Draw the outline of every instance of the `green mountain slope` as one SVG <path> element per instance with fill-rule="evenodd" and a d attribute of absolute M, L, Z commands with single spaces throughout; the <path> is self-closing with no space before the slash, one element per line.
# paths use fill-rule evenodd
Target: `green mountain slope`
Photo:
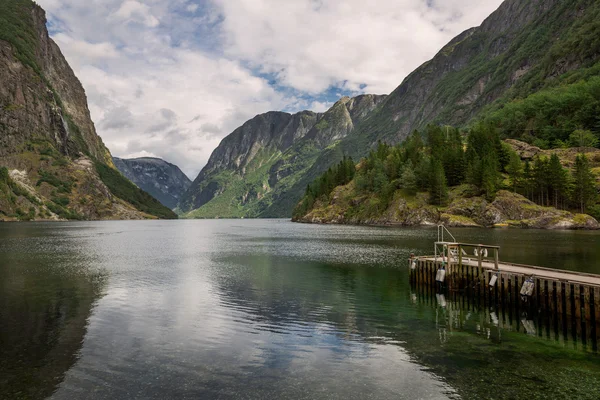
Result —
<path fill-rule="evenodd" d="M 0 191 L 0 220 L 39 219 L 107 219 L 176 218 L 175 214 L 152 198 L 136 188 L 127 189 L 131 183 L 114 169 L 110 153 L 97 134 L 89 112 L 85 91 L 56 44 L 49 38 L 44 11 L 31 0 L 0 0 L 0 166 L 6 179 Z"/>
<path fill-rule="evenodd" d="M 410 74 L 398 88 L 346 138 L 320 154 L 313 166 L 265 215 L 283 215 L 299 199 L 307 184 L 345 155 L 350 155 L 356 159 L 365 155 L 379 140 L 392 144 L 402 142 L 414 129 L 422 129 L 430 123 L 463 127 L 478 119 L 490 119 L 497 124 L 503 137 L 516 137 L 532 142 L 539 138 L 567 138 L 575 127 L 599 131 L 597 102 L 598 93 L 594 86 L 589 88 L 589 94 L 574 100 L 571 95 L 598 75 L 600 54 L 600 3 L 592 0 L 507 0 L 479 27 L 468 30 L 450 42 L 432 59 Z M 557 91 L 569 92 L 569 96 L 562 96 L 553 109 L 543 107 L 538 100 L 552 97 Z M 550 134 L 561 129 L 561 135 Z M 546 117 L 539 117 L 538 112 L 544 113 Z M 533 97 L 537 93 L 544 97 Z"/>
<path fill-rule="evenodd" d="M 211 156 L 209 161 L 180 202 L 179 211 L 189 218 L 239 217 L 265 217 L 265 210 L 280 204 L 279 199 L 287 193 L 308 170 L 322 151 L 350 134 L 356 125 L 368 115 L 385 98 L 384 96 L 364 95 L 354 98 L 343 98 L 325 113 L 321 114 L 305 111 L 292 115 L 280 112 L 271 112 L 257 116 L 225 138 Z"/>

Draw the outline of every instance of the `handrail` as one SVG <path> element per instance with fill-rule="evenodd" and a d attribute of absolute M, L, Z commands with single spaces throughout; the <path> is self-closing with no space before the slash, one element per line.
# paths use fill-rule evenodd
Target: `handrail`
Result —
<path fill-rule="evenodd" d="M 460 246 L 465 247 L 475 247 L 479 248 L 496 249 L 500 249 L 500 246 L 487 245 L 481 244 L 472 244 L 456 242 L 447 242 L 439 241 L 441 242 L 436 242 L 436 244 L 447 244 Z"/>
<path fill-rule="evenodd" d="M 445 232 L 451 237 L 454 242 L 456 242 L 456 239 L 448 229 L 443 225 L 438 225 L 438 242 L 444 242 L 444 232 Z M 441 236 L 441 241 L 440 239 Z"/>

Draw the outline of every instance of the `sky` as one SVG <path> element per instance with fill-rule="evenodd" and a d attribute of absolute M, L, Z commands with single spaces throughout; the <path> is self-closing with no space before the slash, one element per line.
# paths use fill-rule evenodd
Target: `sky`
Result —
<path fill-rule="evenodd" d="M 126 158 L 146 156 L 159 157 L 179 166 L 193 180 L 222 139 L 255 115 L 273 110 L 295 112 L 306 109 L 323 112 L 342 96 L 353 96 L 364 93 L 387 94 L 394 90 L 410 72 L 432 57 L 455 36 L 470 27 L 477 26 L 501 4 L 499 0 L 249 0 L 36 0 L 47 11 L 49 32 L 59 45 L 86 90 L 91 114 L 98 132 L 113 155 Z"/>

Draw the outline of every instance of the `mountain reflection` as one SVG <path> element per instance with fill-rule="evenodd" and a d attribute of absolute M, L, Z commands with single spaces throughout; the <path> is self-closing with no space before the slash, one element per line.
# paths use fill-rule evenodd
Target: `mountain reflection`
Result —
<path fill-rule="evenodd" d="M 62 381 L 66 373 L 77 360 L 86 332 L 88 319 L 95 303 L 101 294 L 106 278 L 100 274 L 90 274 L 78 265 L 60 263 L 61 258 L 76 260 L 80 258 L 76 252 L 57 254 L 55 258 L 48 258 L 50 249 L 44 247 L 44 241 L 34 238 L 29 239 L 29 251 L 19 252 L 22 240 L 18 241 L 14 238 L 2 238 L 0 251 L 0 398 L 13 399 L 41 399 L 50 396 Z"/>

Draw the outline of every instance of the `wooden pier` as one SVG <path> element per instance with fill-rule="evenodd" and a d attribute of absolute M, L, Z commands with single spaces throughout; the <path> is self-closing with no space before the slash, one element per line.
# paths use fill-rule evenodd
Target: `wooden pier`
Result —
<path fill-rule="evenodd" d="M 499 256 L 500 250 L 498 246 L 462 243 L 456 242 L 450 233 L 443 227 L 438 227 L 438 238 L 433 256 L 416 257 L 412 256 L 409 262 L 410 279 L 414 286 L 429 288 L 438 292 L 457 292 L 466 293 L 489 307 L 509 307 L 517 312 L 539 313 L 550 316 L 555 320 L 580 326 L 581 328 L 594 327 L 594 337 L 600 320 L 600 275 L 502 262 Z M 452 238 L 452 241 L 444 241 L 444 234 Z"/>

